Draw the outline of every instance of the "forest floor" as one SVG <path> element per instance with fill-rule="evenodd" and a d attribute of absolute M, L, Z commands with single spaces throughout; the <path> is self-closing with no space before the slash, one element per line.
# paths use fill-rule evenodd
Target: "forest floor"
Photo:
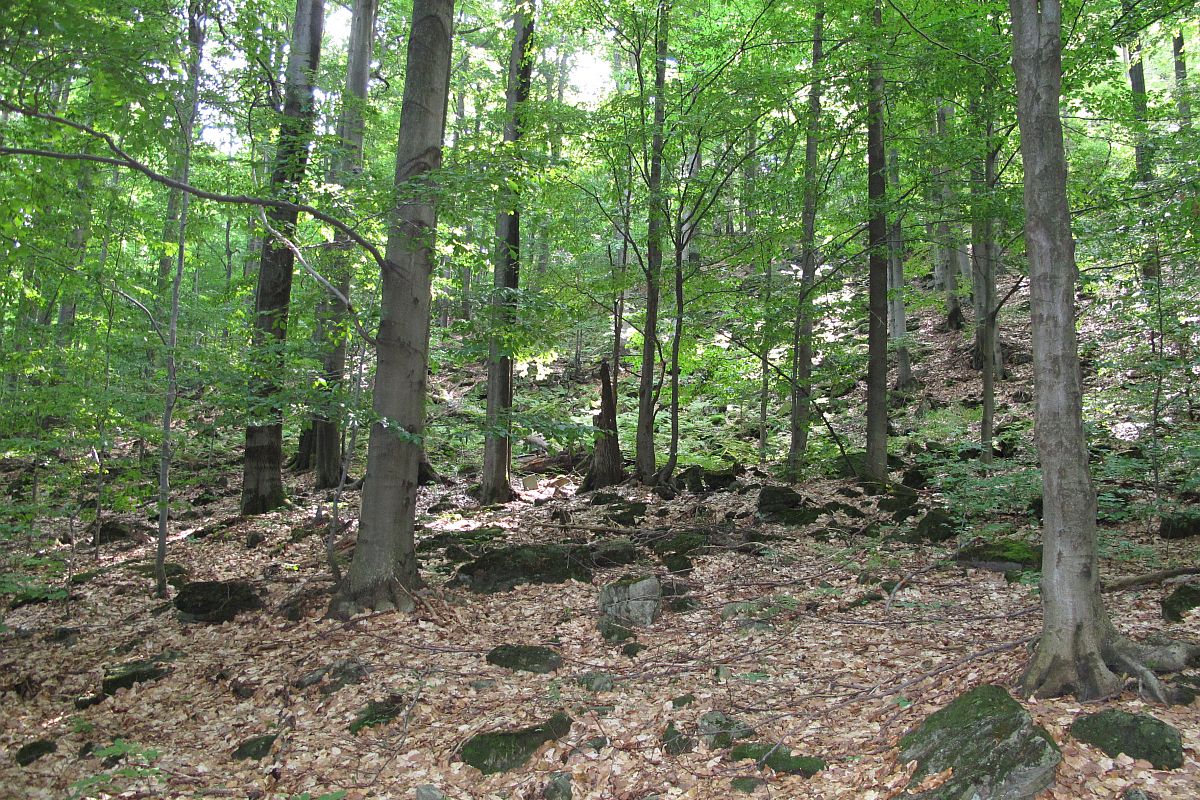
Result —
<path fill-rule="evenodd" d="M 732 491 L 664 500 L 639 486 L 616 490 L 650 507 L 635 529 L 720 527 L 779 535 L 763 548 L 712 547 L 697 556 L 688 581 L 694 609 L 667 613 L 636 636 L 645 649 L 631 657 L 602 639 L 596 627 L 598 588 L 621 574 L 663 568 L 656 563 L 599 570 L 592 582 L 524 586 L 494 595 L 475 594 L 448 580 L 454 568 L 435 553 L 421 564 L 429 588 L 413 614 L 385 613 L 338 622 L 323 618 L 331 587 L 317 515 L 329 511 L 324 496 L 293 477 L 294 508 L 250 519 L 236 515 L 237 486 L 204 490 L 220 497 L 174 528 L 169 555 L 193 580 L 248 579 L 261 591 L 265 607 L 219 625 L 183 624 L 169 603 L 151 597 L 152 579 L 132 568 L 153 557 L 150 543 L 118 543 L 75 551 L 72 572 L 97 571 L 66 600 L 24 606 L 6 613 L 0 655 L 0 797 L 313 797 L 344 790 L 346 798 L 413 798 L 415 786 L 434 784 L 450 798 L 539 798 L 552 773 L 571 773 L 575 798 L 728 798 L 733 777 L 766 777 L 753 797 L 876 799 L 902 796 L 910 768 L 896 760 L 896 741 L 929 714 L 972 686 L 995 682 L 1013 691 L 1042 618 L 1035 586 L 994 572 L 966 569 L 952 561 L 956 543 L 921 545 L 863 535 L 868 522 L 891 519 L 848 481 L 820 480 L 796 487 L 816 503 L 848 501 L 867 516 L 826 515 L 810 526 L 788 527 L 765 522 L 754 514 L 760 476 L 751 468 Z M 1130 786 L 1162 799 L 1200 797 L 1200 705 L 1149 708 L 1130 691 L 1101 705 L 1151 713 L 1180 729 L 1186 765 L 1169 773 L 1123 756 L 1112 758 L 1069 737 L 1071 720 L 1098 708 L 1068 699 L 1023 701 L 1064 751 L 1056 783 L 1042 798 L 1117 798 Z M 459 485 L 425 487 L 418 542 L 440 532 L 500 526 L 507 542 L 595 541 L 616 528 L 575 491 L 577 477 L 543 476 L 538 485 L 507 506 L 480 510 Z M 812 778 L 760 773 L 750 761 L 730 762 L 724 749 L 666 755 L 661 737 L 669 723 L 693 737 L 702 713 L 719 710 L 755 728 L 759 739 L 785 742 L 795 754 L 823 758 L 829 766 Z M 459 760 L 458 749 L 474 733 L 536 724 L 560 710 L 574 719 L 568 735 L 543 747 L 521 770 L 486 776 Z M 1156 584 L 1104 595 L 1118 629 L 1139 640 L 1166 630 L 1176 638 L 1200 641 L 1200 612 L 1168 627 L 1158 605 L 1170 587 Z M 1166 543 L 1140 525 L 1122 531 L 1144 558 L 1104 558 L 1105 581 L 1163 566 L 1200 563 L 1200 539 Z M 77 711 L 72 700 L 97 691 L 106 666 L 166 654 L 168 673 Z M 488 650 L 501 644 L 553 644 L 564 663 L 552 674 L 513 672 L 484 661 Z M 303 676 L 345 658 L 366 667 L 366 678 L 331 693 L 296 685 Z M 347 728 L 367 703 L 392 698 L 402 710 L 394 722 L 351 734 Z M 280 734 L 264 760 L 232 760 L 232 751 L 249 736 Z M 57 739 L 57 751 L 21 768 L 12 758 L 19 745 L 42 738 Z M 80 750 L 119 739 L 131 745 L 123 760 L 106 764 Z M 609 672 L 613 690 L 593 693 L 575 682 L 583 673 Z M 864 572 L 902 584 L 860 604 L 878 585 L 862 582 Z M 342 513 L 352 537 L 358 496 L 352 492 Z M 687 694 L 695 701 L 677 709 L 671 700 Z M 281 613 L 284 607 L 302 608 L 295 621 Z"/>

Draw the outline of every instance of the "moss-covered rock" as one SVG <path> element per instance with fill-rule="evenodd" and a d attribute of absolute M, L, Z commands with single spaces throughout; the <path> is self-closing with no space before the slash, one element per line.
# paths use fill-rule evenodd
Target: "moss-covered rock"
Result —
<path fill-rule="evenodd" d="M 1200 606 L 1200 583 L 1187 583 L 1179 586 L 1166 598 L 1161 601 L 1162 613 L 1165 620 L 1172 622 L 1181 622 L 1185 614 Z"/>
<path fill-rule="evenodd" d="M 626 625 L 608 616 L 601 616 L 597 622 L 598 629 L 603 639 L 608 642 L 615 644 L 633 638 L 635 635 L 634 631 Z"/>
<path fill-rule="evenodd" d="M 709 536 L 703 532 L 695 531 L 684 531 L 668 536 L 659 536 L 649 539 L 648 545 L 653 552 L 661 557 L 668 554 L 691 555 L 707 547 L 711 544 Z"/>
<path fill-rule="evenodd" d="M 370 701 L 356 716 L 349 726 L 349 732 L 354 735 L 366 728 L 386 725 L 398 717 L 403 711 L 406 706 L 405 698 L 401 695 L 392 695 L 381 701 Z"/>
<path fill-rule="evenodd" d="M 709 470 L 697 465 L 690 465 L 679 472 L 675 481 L 694 494 L 703 494 L 728 490 L 736 486 L 738 477 L 744 470 L 739 464 L 723 470 Z"/>
<path fill-rule="evenodd" d="M 1171 540 L 1187 538 L 1200 535 L 1200 511 L 1189 509 L 1171 513 L 1165 513 L 1161 515 L 1159 533 L 1162 538 Z"/>
<path fill-rule="evenodd" d="M 675 756 L 694 751 L 697 745 L 697 739 L 686 736 L 678 730 L 674 722 L 670 722 L 662 735 L 663 749 L 666 754 Z"/>
<path fill-rule="evenodd" d="M 732 790 L 739 793 L 748 794 L 752 794 L 761 786 L 765 784 L 765 780 L 755 777 L 744 776 L 731 779 L 730 785 Z"/>
<path fill-rule="evenodd" d="M 821 508 L 810 504 L 809 500 L 788 486 L 762 486 L 758 497 L 757 512 L 765 520 L 788 525 L 806 525 L 815 522 L 823 512 Z"/>
<path fill-rule="evenodd" d="M 572 727 L 572 720 L 564 713 L 557 713 L 543 723 L 518 730 L 489 732 L 474 736 L 463 745 L 460 754 L 464 762 L 486 774 L 491 774 L 508 771 L 524 765 L 538 748 L 547 742 L 559 739 L 567 735 Z"/>
<path fill-rule="evenodd" d="M 542 794 L 543 800 L 572 800 L 572 777 L 570 773 L 562 772 L 558 772 L 553 774 L 543 789 Z"/>
<path fill-rule="evenodd" d="M 165 562 L 164 567 L 167 583 L 175 587 L 179 588 L 186 583 L 188 572 L 182 565 L 174 562 Z M 148 578 L 155 578 L 155 566 L 153 561 L 149 562 L 142 562 L 132 565 L 128 568 L 133 574 Z"/>
<path fill-rule="evenodd" d="M 622 646 L 621 651 L 623 655 L 630 658 L 634 658 L 641 652 L 647 649 L 646 645 L 635 642 L 631 642 Z"/>
<path fill-rule="evenodd" d="M 154 658 L 145 660 L 136 660 L 108 667 L 102 680 L 102 695 L 109 696 L 114 694 L 120 689 L 129 688 L 138 683 L 156 680 L 168 674 L 169 668 L 165 666 L 160 658 Z"/>
<path fill-rule="evenodd" d="M 1032 797 L 1052 784 L 1061 753 L 1051 737 L 1003 688 L 993 685 L 983 685 L 970 690 L 927 718 L 920 726 L 901 739 L 899 757 L 902 763 L 914 760 L 918 763 L 909 786 L 915 786 L 929 776 L 952 768 L 951 777 L 941 786 L 916 796 L 926 800 L 959 800 L 972 797 L 1019 800 Z"/>
<path fill-rule="evenodd" d="M 639 519 L 645 515 L 648 507 L 646 503 L 638 501 L 636 502 L 621 502 L 608 505 L 603 514 L 604 518 L 616 525 L 623 527 L 633 527 Z"/>
<path fill-rule="evenodd" d="M 590 582 L 593 575 L 593 564 L 590 551 L 584 546 L 546 544 L 503 547 L 489 550 L 477 558 L 463 565 L 456 574 L 455 581 L 468 586 L 472 592 L 486 594 L 507 591 L 521 584 L 552 584 L 575 580 Z"/>
<path fill-rule="evenodd" d="M 687 693 L 673 698 L 671 701 L 673 708 L 677 709 L 685 707 L 695 702 L 696 698 L 694 694 L 690 693 Z"/>
<path fill-rule="evenodd" d="M 548 674 L 558 669 L 562 663 L 561 657 L 552 649 L 536 645 L 499 645 L 486 654 L 486 661 L 491 664 L 513 670 L 542 674 Z"/>
<path fill-rule="evenodd" d="M 634 543 L 626 537 L 618 537 L 592 543 L 589 547 L 589 555 L 592 564 L 597 567 L 608 567 L 626 565 L 634 563 L 638 560 L 638 552 Z"/>
<path fill-rule="evenodd" d="M 267 734 L 249 738 L 241 743 L 232 753 L 232 759 L 237 760 L 261 760 L 267 757 L 279 734 Z"/>
<path fill-rule="evenodd" d="M 1076 739 L 1100 748 L 1108 755 L 1115 757 L 1122 752 L 1133 758 L 1147 760 L 1157 769 L 1171 770 L 1183 765 L 1183 754 L 1180 734 L 1174 727 L 1150 715 L 1130 713 L 1118 710 L 1107 710 L 1083 716 L 1075 720 L 1071 727 L 1071 733 Z"/>
<path fill-rule="evenodd" d="M 825 768 L 826 764 L 821 758 L 797 756 L 792 754 L 790 748 L 782 744 L 749 742 L 738 744 L 731 750 L 729 757 L 731 761 L 754 760 L 760 766 L 766 766 L 779 773 L 800 775 L 811 777 Z"/>
<path fill-rule="evenodd" d="M 15 762 L 20 766 L 27 766 L 47 755 L 57 751 L 57 745 L 54 740 L 44 739 L 29 742 L 19 748 L 14 755 Z"/>
<path fill-rule="evenodd" d="M 934 508 L 928 511 L 917 524 L 911 534 L 904 537 L 906 541 L 915 542 L 939 543 L 955 538 L 957 527 L 954 519 L 946 510 Z"/>
<path fill-rule="evenodd" d="M 694 570 L 694 563 L 688 556 L 676 553 L 672 553 L 662 557 L 662 564 L 671 572 L 680 575 L 686 575 L 691 574 Z"/>
<path fill-rule="evenodd" d="M 577 683 L 581 686 L 589 691 L 598 693 L 612 691 L 615 686 L 615 681 L 612 675 L 606 672 L 594 671 L 590 671 L 585 673 L 577 678 Z"/>
<path fill-rule="evenodd" d="M 232 621 L 239 613 L 260 608 L 263 604 L 253 586 L 246 581 L 198 581 L 183 584 L 173 601 L 180 614 L 180 620 L 187 622 L 221 623 Z"/>
<path fill-rule="evenodd" d="M 637 575 L 623 578 L 608 584 L 601 589 L 598 602 L 600 613 L 627 625 L 638 626 L 650 626 L 661 616 L 664 595 L 662 585 L 657 577 L 652 575 Z"/>
<path fill-rule="evenodd" d="M 743 739 L 754 735 L 754 729 L 720 711 L 710 711 L 701 716 L 698 728 L 699 737 L 708 749 L 722 749 L 730 746 L 735 739 Z"/>
<path fill-rule="evenodd" d="M 991 542 L 986 542 L 962 548 L 956 555 L 956 561 L 964 567 L 1002 572 L 1030 570 L 1039 570 L 1041 566 L 1043 549 L 1041 545 L 1033 545 L 1017 539 L 1003 539 Z"/>

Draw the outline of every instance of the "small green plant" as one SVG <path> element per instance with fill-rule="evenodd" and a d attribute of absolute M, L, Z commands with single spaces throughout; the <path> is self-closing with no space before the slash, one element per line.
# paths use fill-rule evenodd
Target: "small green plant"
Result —
<path fill-rule="evenodd" d="M 120 765 L 97 774 L 82 778 L 72 783 L 70 798 L 78 800 L 101 793 L 119 793 L 136 782 L 158 784 L 163 774 L 153 763 L 159 759 L 159 751 L 126 741 L 118 739 L 107 746 L 94 751 L 93 755 L 110 763 L 115 759 Z"/>
<path fill-rule="evenodd" d="M 71 718 L 71 729 L 73 733 L 80 734 L 87 734 L 93 732 L 94 728 L 94 724 L 85 718 L 77 715 Z"/>

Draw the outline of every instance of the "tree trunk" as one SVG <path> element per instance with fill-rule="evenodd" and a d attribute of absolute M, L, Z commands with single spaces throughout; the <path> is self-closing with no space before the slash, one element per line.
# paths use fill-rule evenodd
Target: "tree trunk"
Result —
<path fill-rule="evenodd" d="M 869 312 L 866 429 L 866 479 L 882 484 L 887 478 L 887 226 L 886 217 L 886 171 L 883 124 L 884 80 L 880 59 L 876 56 L 868 65 L 869 84 L 867 126 L 868 186 L 869 217 L 868 230 L 869 286 Z M 875 35 L 882 36 L 882 15 L 880 2 L 876 0 L 874 8 Z"/>
<path fill-rule="evenodd" d="M 403 187 L 392 210 L 382 280 L 381 322 L 377 339 L 378 363 L 373 407 L 378 418 L 371 429 L 358 538 L 350 571 L 330 606 L 330 615 L 344 618 L 364 609 L 412 609 L 411 592 L 420 586 L 413 539 L 418 483 L 418 467 L 424 435 L 432 272 L 436 231 L 436 192 L 427 174 L 441 165 L 450 69 L 453 0 L 415 0 L 407 58 L 394 186 Z"/>
<path fill-rule="evenodd" d="M 813 22 L 812 75 L 809 90 L 805 140 L 805 159 L 803 173 L 801 284 L 793 328 L 788 457 L 787 462 L 787 478 L 792 481 L 797 480 L 807 447 L 810 425 L 813 317 L 811 298 L 816 272 L 816 250 L 815 227 L 818 197 L 819 141 L 821 122 L 824 0 L 817 0 Z"/>
<path fill-rule="evenodd" d="M 1042 583 L 1043 633 L 1021 682 L 1025 691 L 1043 697 L 1074 693 L 1081 702 L 1110 696 L 1121 689 L 1121 679 L 1110 669 L 1115 633 L 1101 599 L 1096 548 L 1096 499 L 1088 471 L 1088 454 L 1082 420 L 1082 399 L 1073 303 L 1076 270 L 1066 187 L 1066 163 L 1059 112 L 1061 77 L 1061 8 L 1058 0 L 1009 0 L 1013 19 L 1014 57 L 1025 181 L 1026 245 L 1029 257 L 1038 451 L 1043 481 L 1044 554 Z"/>
<path fill-rule="evenodd" d="M 599 414 L 595 418 L 594 426 L 598 431 L 588 472 L 581 486 L 581 491 L 586 492 L 621 483 L 625 478 L 617 432 L 616 407 L 616 391 L 610 379 L 608 361 L 604 360 L 601 364 L 600 372 L 601 384 L 601 406 Z"/>
<path fill-rule="evenodd" d="M 254 335 L 251 383 L 252 407 L 246 433 L 241 510 L 246 515 L 260 514 L 279 507 L 285 502 L 282 480 L 282 445 L 283 423 L 279 384 L 285 367 L 284 353 L 295 255 L 289 247 L 272 237 L 263 243 L 255 298 Z M 284 105 L 271 180 L 271 196 L 294 199 L 304 176 L 315 119 L 313 78 L 318 68 L 323 24 L 324 0 L 296 0 L 296 12 L 286 77 Z M 271 209 L 266 215 L 272 227 L 284 236 L 293 236 L 298 214 L 293 210 Z"/>
<path fill-rule="evenodd" d="M 336 410 L 345 376 L 347 315 L 350 311 L 341 299 L 325 294 L 318 307 L 315 334 L 321 352 L 324 404 L 311 420 L 316 489 L 336 488 L 342 477 L 341 421 Z M 346 83 L 338 129 L 340 150 L 333 160 L 329 180 L 344 187 L 352 184 L 362 168 L 365 121 L 378 0 L 354 0 L 348 52 Z M 328 268 L 328 278 L 346 300 L 350 300 L 353 243 L 340 231 L 335 237 Z"/>
<path fill-rule="evenodd" d="M 485 504 L 508 502 L 514 495 L 510 480 L 511 442 L 511 415 L 513 399 L 513 358 L 503 341 L 504 337 L 493 334 L 489 339 L 485 448 L 479 500 Z M 500 210 L 497 216 L 496 229 L 497 248 L 495 265 L 493 306 L 498 312 L 494 324 L 501 326 L 502 335 L 515 320 L 521 256 L 519 190 L 511 188 L 500 191 Z M 523 106 L 529 100 L 533 59 L 529 50 L 535 21 L 523 11 L 518 11 L 513 18 L 514 39 L 509 61 L 504 142 L 515 152 L 523 133 Z"/>
<path fill-rule="evenodd" d="M 1175 84 L 1176 102 L 1181 128 L 1189 128 L 1192 122 L 1191 115 L 1191 107 L 1187 82 L 1187 71 L 1185 53 L 1185 42 L 1182 30 L 1179 30 L 1172 39 Z"/>
<path fill-rule="evenodd" d="M 976 102 L 972 106 L 989 116 L 983 125 L 985 149 L 982 165 L 973 170 L 972 191 L 972 255 L 974 263 L 975 289 L 974 301 L 976 322 L 974 351 L 976 365 L 982 372 L 981 462 L 990 463 L 993 457 L 993 437 L 995 402 L 995 380 L 999 371 L 1000 357 L 998 344 L 995 275 L 997 245 L 995 241 L 996 220 L 991 197 L 996 184 L 998 149 L 994 146 L 995 126 L 986 109 Z"/>
<path fill-rule="evenodd" d="M 896 388 L 904 390 L 912 383 L 911 360 L 907 342 L 906 317 L 904 299 L 904 250 L 901 216 L 898 209 L 893 211 L 893 218 L 888 230 L 888 320 L 889 336 L 895 347 L 897 369 Z M 888 180 L 895 197 L 900 197 L 900 178 L 898 153 L 893 147 L 888 154 Z"/>
<path fill-rule="evenodd" d="M 665 213 L 662 185 L 662 166 L 665 131 L 665 96 L 670 6 L 669 0 L 659 0 L 657 16 L 653 118 L 652 138 L 648 181 L 649 203 L 645 273 L 647 282 L 645 301 L 646 305 L 638 401 L 638 415 L 635 448 L 635 467 L 638 480 L 649 485 L 656 479 L 656 464 L 654 428 L 658 395 L 655 378 L 657 365 L 659 296 L 663 254 L 662 250 Z"/>
<path fill-rule="evenodd" d="M 165 568 L 167 549 L 170 485 L 169 474 L 172 455 L 172 433 L 173 415 L 178 395 L 177 350 L 180 290 L 185 266 L 186 233 L 191 195 L 181 194 L 177 210 L 175 268 L 171 286 L 169 318 L 165 344 L 167 383 L 164 395 L 158 479 L 158 524 L 154 570 L 157 598 L 167 598 L 167 578 Z M 177 173 L 184 184 L 189 183 L 194 129 L 199 109 L 199 85 L 206 29 L 206 12 L 204 0 L 190 0 L 188 7 L 188 40 L 189 46 L 187 66 L 188 88 L 183 103 L 187 115 L 180 120 L 181 153 Z M 168 208 L 168 219 L 172 212 Z"/>
<path fill-rule="evenodd" d="M 952 232 L 949 215 L 957 203 L 953 186 L 954 175 L 952 170 L 942 169 L 939 174 L 941 208 L 938 226 L 946 302 L 946 313 L 947 327 L 952 330 L 961 330 L 964 324 L 964 319 L 958 295 L 958 280 L 961 270 L 959 254 L 963 251 L 956 237 Z M 949 124 L 954 111 L 949 105 L 940 105 L 937 112 L 937 127 L 938 135 L 944 146 L 949 142 Z"/>

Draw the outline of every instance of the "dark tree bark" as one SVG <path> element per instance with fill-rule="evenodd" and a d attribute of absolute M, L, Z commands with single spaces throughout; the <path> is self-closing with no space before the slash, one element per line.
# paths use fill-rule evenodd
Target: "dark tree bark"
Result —
<path fill-rule="evenodd" d="M 884 81 L 881 62 L 878 57 L 873 57 L 868 67 L 869 84 L 867 123 L 868 187 L 869 217 L 868 230 L 869 294 L 868 311 L 869 315 L 866 429 L 866 478 L 874 482 L 883 483 L 887 478 L 887 284 L 886 159 L 883 130 Z M 877 34 L 882 34 L 881 4 L 877 1 L 874 7 L 874 23 Z"/>
<path fill-rule="evenodd" d="M 946 313 L 947 327 L 952 330 L 961 330 L 965 324 L 958 293 L 958 287 L 963 249 L 952 229 L 948 216 L 956 206 L 953 170 L 941 169 L 938 176 L 941 206 L 938 232 L 941 256 L 941 270 L 946 299 Z M 944 145 L 949 139 L 949 124 L 954 112 L 951 107 L 943 104 L 937 109 L 937 132 Z"/>
<path fill-rule="evenodd" d="M 510 481 L 511 443 L 511 415 L 513 400 L 513 362 L 501 335 L 493 334 L 489 339 L 485 448 L 479 500 L 486 504 L 506 502 L 515 496 Z M 497 216 L 493 307 L 497 312 L 494 324 L 506 327 L 515 320 L 521 258 L 520 215 L 520 195 L 518 190 L 510 188 L 500 192 L 500 210 Z M 513 20 L 514 38 L 509 61 L 504 142 L 516 148 L 523 134 L 523 107 L 530 97 L 533 58 L 529 48 L 534 28 L 534 18 L 519 10 Z"/>
<path fill-rule="evenodd" d="M 411 594 L 420 585 L 413 539 L 420 459 L 425 427 L 432 270 L 436 229 L 436 192 L 427 175 L 441 165 L 450 70 L 453 0 L 415 0 L 407 58 L 395 176 L 397 198 L 391 214 L 383 280 L 380 329 L 377 337 L 378 363 L 373 407 L 378 418 L 371 429 L 358 540 L 348 575 L 331 604 L 330 616 L 346 617 L 363 610 L 412 609 Z"/>
<path fill-rule="evenodd" d="M 811 296 L 816 274 L 816 250 L 815 229 L 818 195 L 819 144 L 821 123 L 824 0 L 817 0 L 813 21 L 812 76 L 809 89 L 805 139 L 805 156 L 803 172 L 801 283 L 793 328 L 788 457 L 787 462 L 787 477 L 793 481 L 798 479 L 803 459 L 806 452 L 810 428 L 813 318 Z"/>
<path fill-rule="evenodd" d="M 649 201 L 645 272 L 646 276 L 646 303 L 638 398 L 638 413 L 635 447 L 635 468 L 638 480 L 652 485 L 657 475 L 654 431 L 658 397 L 655 375 L 657 371 L 658 321 L 665 221 L 665 212 L 662 188 L 662 165 L 665 137 L 665 123 L 666 113 L 665 96 L 669 25 L 671 6 L 669 0 L 660 0 L 657 11 L 653 121 L 648 183 Z"/>
<path fill-rule="evenodd" d="M 251 384 L 252 406 L 246 433 L 241 509 L 243 514 L 260 514 L 282 506 L 285 500 L 282 479 L 282 446 L 283 424 L 279 381 L 285 367 L 283 348 L 286 340 L 294 261 L 293 251 L 284 243 L 272 237 L 263 242 L 255 300 L 254 337 Z M 324 0 L 297 0 L 291 47 L 288 62 L 283 111 L 270 186 L 272 196 L 294 202 L 306 169 L 315 116 L 313 77 L 318 69 L 323 26 Z M 271 226 L 285 236 L 292 236 L 298 216 L 297 210 L 272 208 L 266 214 Z"/>
<path fill-rule="evenodd" d="M 995 238 L 996 221 L 991 198 L 997 179 L 997 159 L 999 151 L 993 142 L 995 134 L 994 123 L 984 104 L 972 103 L 977 112 L 982 109 L 987 118 L 982 125 L 985 150 L 982 163 L 972 171 L 972 253 L 975 290 L 974 301 L 976 323 L 974 352 L 976 365 L 982 372 L 981 462 L 990 463 L 993 457 L 993 434 L 995 410 L 995 381 L 1000 371 L 1000 355 L 998 343 L 995 274 L 998 247 Z"/>
<path fill-rule="evenodd" d="M 1185 42 L 1182 29 L 1172 37 L 1176 103 L 1181 127 L 1186 128 L 1191 127 L 1191 108 L 1187 78 L 1187 70 L 1185 52 Z"/>
<path fill-rule="evenodd" d="M 625 478 L 616 425 L 616 392 L 609 376 L 608 360 L 603 360 L 600 368 L 601 390 L 601 406 L 599 414 L 595 416 L 594 426 L 598 431 L 589 468 L 581 487 L 581 491 L 590 491 L 621 483 Z"/>
<path fill-rule="evenodd" d="M 1200 646 L 1149 648 L 1135 645 L 1117 635 L 1101 599 L 1096 546 L 1096 497 L 1089 474 L 1086 440 L 1082 420 L 1082 395 L 1074 311 L 1074 292 L 1077 273 L 1066 189 L 1066 162 L 1060 117 L 1061 63 L 1061 5 L 1059 0 L 1010 0 L 1014 42 L 1013 65 L 1017 80 L 1018 113 L 1025 178 L 1024 189 L 1026 247 L 1029 261 L 1036 407 L 1036 435 L 1043 485 L 1044 550 L 1042 583 L 1043 632 L 1021 682 L 1025 692 L 1043 697 L 1072 693 L 1082 701 L 1110 696 L 1122 688 L 1117 670 L 1136 674 L 1146 692 L 1163 700 L 1162 690 L 1151 670 L 1179 669 L 1196 659 Z"/>

